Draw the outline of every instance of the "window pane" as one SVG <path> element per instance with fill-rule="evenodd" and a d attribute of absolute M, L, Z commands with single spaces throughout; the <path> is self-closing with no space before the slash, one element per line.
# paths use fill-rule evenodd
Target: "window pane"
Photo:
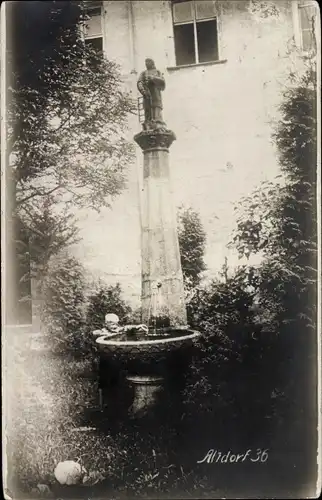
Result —
<path fill-rule="evenodd" d="M 99 64 L 101 59 L 103 56 L 103 40 L 101 36 L 100 38 L 86 39 L 85 41 L 85 45 L 91 49 L 93 49 L 94 53 L 92 57 L 90 57 L 87 61 L 90 66 L 91 67 L 96 67 L 94 66 Z"/>
<path fill-rule="evenodd" d="M 182 2 L 177 2 L 173 4 L 173 19 L 174 23 L 185 22 L 194 20 L 193 19 L 193 5 L 192 1 L 186 1 Z"/>
<path fill-rule="evenodd" d="M 93 49 L 99 54 L 103 52 L 103 42 L 102 37 L 98 37 L 100 38 L 86 39 L 85 42 L 86 46 L 87 46 Z"/>
<path fill-rule="evenodd" d="M 91 16 L 89 20 L 86 21 L 85 32 L 85 36 L 92 37 L 97 36 L 101 36 L 102 32 L 101 21 L 101 15 L 94 15 L 96 16 Z"/>
<path fill-rule="evenodd" d="M 100 16 L 101 14 L 101 7 L 96 7 L 94 8 L 88 8 L 86 11 L 88 15 L 92 17 L 93 16 Z"/>
<path fill-rule="evenodd" d="M 84 0 L 84 6 L 86 10 L 90 11 L 94 9 L 101 8 L 102 6 L 102 1 L 100 0 Z"/>
<path fill-rule="evenodd" d="M 203 19 L 207 19 L 216 17 L 216 11 L 215 2 L 211 0 L 199 0 L 195 2 L 196 14 L 196 19 L 198 20 Z"/>
<path fill-rule="evenodd" d="M 174 26 L 175 49 L 176 57 L 176 64 L 179 65 L 192 64 L 196 63 L 195 56 L 194 37 L 193 24 L 186 24 L 182 25 L 178 25 Z"/>
<path fill-rule="evenodd" d="M 201 22 L 197 23 L 197 30 L 199 58 L 199 62 L 207 62 L 211 61 L 218 60 L 218 46 L 217 23 L 215 19 L 210 21 Z"/>

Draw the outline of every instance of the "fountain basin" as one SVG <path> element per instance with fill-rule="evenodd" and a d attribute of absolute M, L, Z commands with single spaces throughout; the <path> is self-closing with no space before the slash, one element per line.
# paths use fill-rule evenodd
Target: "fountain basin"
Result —
<path fill-rule="evenodd" d="M 155 334 L 145 334 L 138 337 L 128 334 L 114 334 L 102 335 L 95 340 L 99 347 L 101 353 L 109 353 L 116 350 L 121 351 L 125 351 L 129 353 L 138 350 L 142 352 L 147 349 L 157 351 L 178 348 L 187 343 L 191 344 L 191 341 L 200 336 L 200 332 L 190 329 L 184 329 L 174 328 L 165 333 L 158 332 Z"/>
<path fill-rule="evenodd" d="M 146 334 L 135 337 L 135 335 L 123 334 L 117 336 L 103 335 L 96 339 L 101 356 L 116 356 L 123 360 L 140 358 L 153 358 L 165 355 L 176 350 L 191 347 L 195 339 L 199 337 L 200 333 L 194 330 L 188 329 L 180 329 L 173 328 L 167 333 Z"/>
<path fill-rule="evenodd" d="M 179 352 L 184 357 L 192 347 L 194 342 L 201 334 L 193 329 L 184 329 L 174 328 L 165 333 L 156 332 L 156 335 L 146 334 L 136 338 L 132 335 L 119 335 L 112 338 L 108 336 L 102 336 L 96 339 L 101 358 L 107 358 L 119 363 L 123 369 L 141 373 L 140 367 L 145 372 L 147 368 L 149 373 L 158 371 L 159 365 L 173 357 Z"/>

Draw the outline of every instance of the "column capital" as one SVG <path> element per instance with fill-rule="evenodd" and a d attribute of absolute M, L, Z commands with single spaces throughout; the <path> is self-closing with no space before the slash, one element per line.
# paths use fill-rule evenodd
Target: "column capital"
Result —
<path fill-rule="evenodd" d="M 141 148 L 144 152 L 152 150 L 168 150 L 168 149 L 176 138 L 174 132 L 168 129 L 164 128 L 159 128 L 157 129 L 144 130 L 134 136 L 135 141 Z"/>

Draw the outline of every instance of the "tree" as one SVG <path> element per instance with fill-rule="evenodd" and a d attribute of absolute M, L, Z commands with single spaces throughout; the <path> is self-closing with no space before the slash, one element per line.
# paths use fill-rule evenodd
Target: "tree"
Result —
<path fill-rule="evenodd" d="M 8 125 L 9 166 L 13 174 L 15 211 L 27 230 L 34 234 L 34 223 L 44 204 L 55 206 L 52 216 L 66 218 L 66 209 L 77 207 L 86 207 L 98 210 L 103 206 L 109 206 L 113 198 L 118 195 L 125 186 L 127 165 L 132 161 L 134 148 L 126 138 L 127 121 L 129 114 L 134 111 L 134 102 L 124 90 L 121 75 L 117 65 L 107 60 L 84 43 L 80 35 L 79 23 L 86 23 L 86 16 L 82 2 L 46 2 L 29 2 L 23 6 L 11 7 L 16 26 L 22 27 L 23 40 L 14 34 L 11 48 L 13 73 L 12 84 L 9 90 Z"/>
<path fill-rule="evenodd" d="M 27 89 L 12 90 L 11 106 L 9 112 L 11 156 L 11 167 L 15 174 L 16 203 L 20 214 L 25 220 L 29 220 L 27 211 L 44 197 L 54 194 L 57 201 L 82 207 L 86 206 L 96 209 L 104 205 L 109 206 L 111 199 L 120 193 L 125 184 L 125 167 L 132 160 L 133 146 L 125 139 L 126 119 L 133 108 L 131 100 L 120 90 L 121 78 L 115 64 L 102 59 L 89 48 L 83 48 L 83 54 L 79 54 L 75 48 L 69 48 L 66 56 L 69 60 L 69 66 L 64 70 L 59 89 L 56 81 L 52 92 L 48 89 L 45 103 L 38 90 Z M 96 59 L 97 64 L 94 71 L 83 62 L 89 58 Z M 57 74 L 61 74 L 62 68 L 56 68 Z M 23 122 L 24 127 L 18 126 Z"/>
<path fill-rule="evenodd" d="M 51 257 L 58 254 L 70 245 L 79 241 L 78 232 L 75 221 L 75 217 L 70 213 L 66 207 L 62 207 L 59 213 L 55 205 L 55 201 L 49 196 L 39 201 L 39 203 L 30 214 L 29 241 L 30 258 L 34 269 L 34 275 L 44 275 L 46 270 L 47 265 Z"/>
<path fill-rule="evenodd" d="M 185 287 L 187 291 L 190 291 L 200 283 L 202 273 L 206 268 L 204 261 L 204 256 L 206 241 L 206 234 L 202 225 L 199 214 L 191 208 L 186 208 L 180 207 L 178 213 L 178 232 L 181 262 Z"/>

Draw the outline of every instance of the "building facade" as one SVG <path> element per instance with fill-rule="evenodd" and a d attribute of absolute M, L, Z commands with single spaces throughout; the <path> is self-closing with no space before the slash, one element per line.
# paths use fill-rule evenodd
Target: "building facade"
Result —
<path fill-rule="evenodd" d="M 318 3 L 308 0 L 260 0 L 122 1 L 89 2 L 89 20 L 84 35 L 85 40 L 108 58 L 118 63 L 127 89 L 138 99 L 136 84 L 139 73 L 143 70 L 145 57 L 151 57 L 164 75 L 167 87 L 163 93 L 164 119 L 177 138 L 170 150 L 172 185 L 175 205 L 191 206 L 198 211 L 207 234 L 206 262 L 209 277 L 216 274 L 227 258 L 230 266 L 238 264 L 237 256 L 226 248 L 235 224 L 234 204 L 263 181 L 271 179 L 278 173 L 278 160 L 271 140 L 272 126 L 278 115 L 278 108 L 289 71 L 300 66 L 301 55 L 311 50 L 315 42 L 314 33 L 317 29 Z M 140 296 L 140 200 L 142 173 L 142 153 L 138 147 L 136 163 L 130 169 L 127 189 L 113 204 L 112 210 L 103 210 L 99 215 L 87 212 L 79 214 L 83 242 L 73 250 L 93 275 L 111 283 L 120 282 L 128 298 L 136 302 Z M 140 130 L 139 118 L 134 116 L 129 125 L 129 139 Z"/>

